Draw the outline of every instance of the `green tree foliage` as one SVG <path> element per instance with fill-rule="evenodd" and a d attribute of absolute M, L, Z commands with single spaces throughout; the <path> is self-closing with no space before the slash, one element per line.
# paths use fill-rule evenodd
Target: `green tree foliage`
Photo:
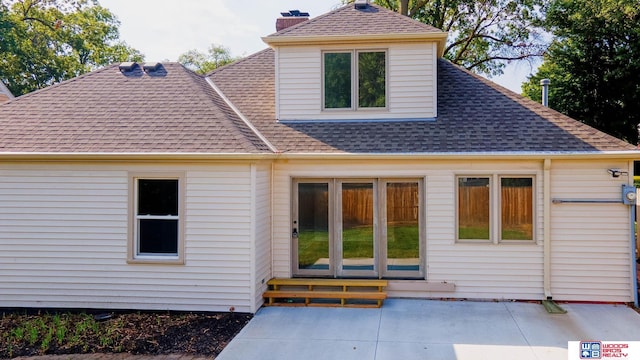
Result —
<path fill-rule="evenodd" d="M 638 125 L 640 121 L 640 7 L 637 0 L 553 0 L 547 14 L 546 26 L 556 37 L 536 75 L 531 77 L 522 85 L 523 93 L 532 99 L 539 101 L 541 97 L 540 80 L 548 77 L 551 81 L 549 100 L 550 107 L 610 134 L 633 143 L 638 143 Z"/>
<path fill-rule="evenodd" d="M 358 98 L 359 96 L 358 106 L 362 108 L 375 107 L 386 107 L 386 56 L 385 52 L 358 52 Z"/>
<path fill-rule="evenodd" d="M 341 52 L 335 53 L 324 53 L 324 104 L 325 108 L 351 108 L 352 105 L 351 100 L 352 79 L 351 74 L 351 53 Z"/>
<path fill-rule="evenodd" d="M 21 95 L 85 73 L 111 63 L 125 61 L 140 61 L 144 58 L 139 52 L 119 40 L 119 21 L 109 10 L 100 6 L 96 0 L 0 0 L 0 78 L 15 95 Z"/>
<path fill-rule="evenodd" d="M 543 54 L 547 45 L 542 37 L 541 24 L 544 1 L 540 0 L 374 0 L 375 3 L 447 32 L 449 36 L 445 50 L 444 57 L 455 63 L 475 72 L 490 75 L 502 75 L 505 64 L 510 61 L 529 59 Z"/>
<path fill-rule="evenodd" d="M 179 56 L 178 61 L 186 67 L 200 74 L 205 74 L 217 68 L 233 62 L 239 59 L 239 58 L 231 56 L 229 49 L 221 45 L 211 44 L 206 53 L 203 53 L 197 50 L 191 50 Z"/>

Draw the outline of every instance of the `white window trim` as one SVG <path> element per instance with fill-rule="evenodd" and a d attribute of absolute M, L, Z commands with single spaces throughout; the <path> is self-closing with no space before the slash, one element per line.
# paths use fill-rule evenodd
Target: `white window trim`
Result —
<path fill-rule="evenodd" d="M 527 244 L 525 245 L 537 244 L 537 219 L 536 215 L 537 203 L 537 173 L 513 173 L 503 172 L 489 173 L 484 172 L 482 173 L 460 173 L 455 175 L 455 204 L 454 208 L 455 216 L 455 243 L 466 244 Z M 501 193 L 501 178 L 528 178 L 532 179 L 532 239 L 523 240 L 507 239 L 502 239 Z M 490 203 L 489 216 L 489 239 L 460 239 L 459 236 L 459 179 L 464 177 L 485 178 L 489 178 L 489 199 Z"/>
<path fill-rule="evenodd" d="M 162 173 L 151 172 L 139 173 L 130 172 L 128 176 L 129 213 L 128 230 L 127 262 L 131 264 L 166 264 L 181 265 L 185 264 L 184 223 L 185 206 L 184 208 L 185 190 L 185 174 L 180 172 Z M 137 215 L 138 204 L 137 183 L 138 179 L 178 180 L 178 215 L 156 216 L 158 215 Z M 138 232 L 138 221 L 141 219 L 157 219 L 172 220 L 174 219 L 178 221 L 178 235 L 177 254 L 141 254 L 138 250 L 139 245 Z"/>
<path fill-rule="evenodd" d="M 321 110 L 325 112 L 331 112 L 338 113 L 342 112 L 351 113 L 355 111 L 360 112 L 389 112 L 389 53 L 388 49 L 372 48 L 374 49 L 364 48 L 363 49 L 329 50 L 325 50 L 321 52 Z M 325 108 L 325 53 L 347 53 L 351 54 L 351 108 Z M 359 63 L 358 54 L 365 52 L 383 52 L 385 55 L 385 107 L 359 107 Z"/>

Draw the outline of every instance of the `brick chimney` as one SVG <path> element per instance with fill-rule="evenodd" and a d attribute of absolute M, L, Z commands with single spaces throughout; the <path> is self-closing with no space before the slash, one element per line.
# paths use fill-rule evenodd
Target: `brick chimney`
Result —
<path fill-rule="evenodd" d="M 282 30 L 297 24 L 307 21 L 309 18 L 310 14 L 305 12 L 301 12 L 298 10 L 291 10 L 288 12 L 281 12 L 282 17 L 278 18 L 276 22 L 276 31 L 278 32 Z"/>

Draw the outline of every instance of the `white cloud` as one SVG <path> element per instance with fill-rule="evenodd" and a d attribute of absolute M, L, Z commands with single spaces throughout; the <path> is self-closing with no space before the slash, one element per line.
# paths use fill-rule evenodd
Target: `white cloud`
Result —
<path fill-rule="evenodd" d="M 271 1 L 237 0 L 101 0 L 100 4 L 108 9 L 121 20 L 120 38 L 143 53 L 148 61 L 167 60 L 175 61 L 180 54 L 192 49 L 204 51 L 213 43 L 228 47 L 233 55 L 248 55 L 267 47 L 260 38 L 275 32 L 275 22 L 281 11 L 295 9 L 310 12 L 312 17 L 323 14 L 340 5 L 340 0 L 281 0 Z"/>

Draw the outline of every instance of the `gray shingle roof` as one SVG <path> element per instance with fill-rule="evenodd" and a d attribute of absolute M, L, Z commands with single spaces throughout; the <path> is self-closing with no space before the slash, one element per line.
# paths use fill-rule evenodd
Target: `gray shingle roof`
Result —
<path fill-rule="evenodd" d="M 236 63 L 212 72 L 209 76 L 242 113 L 282 152 L 305 153 L 462 153 L 487 152 L 510 153 L 533 152 L 586 152 L 636 150 L 634 146 L 590 127 L 518 95 L 478 76 L 472 74 L 444 60 L 438 61 L 438 118 L 434 121 L 317 122 L 277 123 L 275 119 L 274 64 L 274 50 L 265 50 Z"/>
<path fill-rule="evenodd" d="M 205 78 L 194 73 L 175 63 L 166 63 L 163 70 L 151 76 L 143 72 L 140 67 L 127 76 L 121 73 L 117 64 L 15 99 L 0 106 L 0 152 L 50 152 L 147 153 L 151 152 L 168 153 L 257 153 L 268 151 L 267 147 L 226 104 L 206 82 Z"/>
<path fill-rule="evenodd" d="M 275 118 L 275 79 L 274 50 L 268 49 L 209 73 L 208 80 L 175 63 L 164 64 L 164 70 L 151 77 L 139 68 L 126 76 L 114 65 L 21 97 L 0 105 L 0 152 L 93 153 L 157 153 L 256 154 L 273 152 L 262 136 L 280 152 L 297 153 L 411 154 L 530 153 L 583 153 L 636 150 L 636 147 L 553 111 L 443 60 L 438 61 L 438 115 L 435 120 L 415 121 L 306 122 L 278 123 Z M 362 12 L 350 5 L 278 32 L 269 37 L 281 37 L 405 33 L 442 33 L 437 29 L 375 6 Z M 212 80 L 216 85 L 258 132 L 251 128 L 206 81 Z"/>
<path fill-rule="evenodd" d="M 347 35 L 380 35 L 418 33 L 443 33 L 440 29 L 418 22 L 387 9 L 372 4 L 368 8 L 363 10 L 355 9 L 354 5 L 350 4 L 297 25 L 285 29 L 279 32 L 270 35 L 266 38 L 284 37 L 332 36 Z"/>

